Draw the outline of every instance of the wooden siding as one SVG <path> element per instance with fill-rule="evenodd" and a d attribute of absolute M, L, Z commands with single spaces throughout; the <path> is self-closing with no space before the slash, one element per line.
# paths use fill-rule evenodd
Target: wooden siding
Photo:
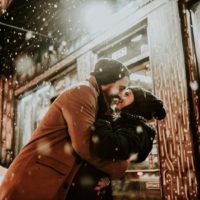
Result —
<path fill-rule="evenodd" d="M 1 145 L 0 154 L 1 158 L 0 163 L 6 166 L 10 164 L 14 156 L 13 151 L 13 137 L 14 131 L 13 133 L 14 123 L 14 92 L 13 88 L 14 88 L 15 79 L 11 75 L 9 78 L 3 77 L 5 76 L 0 76 L 0 89 L 1 93 L 0 102 L 1 107 L 0 108 L 0 120 L 1 118 L 0 125 L 0 133 Z"/>
<path fill-rule="evenodd" d="M 189 112 L 186 79 L 185 67 L 182 42 L 179 16 L 178 11 L 178 6 L 176 1 L 170 1 L 170 2 L 151 13 L 148 19 L 149 25 L 149 32 L 150 48 L 151 52 L 150 59 L 152 65 L 155 93 L 163 99 L 167 108 L 167 118 L 157 125 L 159 129 L 158 141 L 162 189 L 163 199 L 171 200 L 174 199 L 182 199 L 180 200 L 189 199 L 197 199 L 197 183 L 195 167 L 193 155 L 193 147 L 189 119 Z"/>

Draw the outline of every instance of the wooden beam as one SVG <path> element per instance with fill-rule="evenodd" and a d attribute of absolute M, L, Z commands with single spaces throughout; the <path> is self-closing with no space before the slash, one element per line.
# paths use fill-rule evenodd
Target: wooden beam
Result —
<path fill-rule="evenodd" d="M 70 58 L 69 56 L 67 60 L 65 59 L 58 63 L 53 66 L 55 67 L 52 67 L 43 73 L 33 79 L 29 82 L 22 86 L 16 89 L 15 89 L 14 93 L 15 97 L 16 97 L 28 90 L 32 88 L 43 81 L 47 79 L 52 77 L 57 74 L 62 70 L 65 68 L 66 68 L 71 64 L 72 64 L 75 59 L 74 59 L 72 55 Z"/>
<path fill-rule="evenodd" d="M 2 140 L 3 124 L 3 101 L 4 97 L 3 93 L 4 95 L 3 89 L 4 91 L 4 76 L 2 75 L 0 75 L 0 160 L 2 160 L 2 148 L 3 144 Z"/>

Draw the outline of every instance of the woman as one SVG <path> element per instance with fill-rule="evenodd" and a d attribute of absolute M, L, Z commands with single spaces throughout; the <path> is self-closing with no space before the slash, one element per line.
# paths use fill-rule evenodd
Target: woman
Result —
<path fill-rule="evenodd" d="M 152 148 L 153 142 L 156 132 L 154 128 L 147 124 L 147 120 L 150 120 L 154 118 L 159 120 L 164 118 L 166 114 L 162 101 L 160 100 L 151 93 L 139 87 L 132 87 L 130 86 L 124 91 L 120 97 L 120 101 L 114 106 L 117 111 L 113 113 L 114 119 L 110 116 L 105 116 L 98 118 L 95 124 L 95 131 L 91 138 L 91 152 L 104 160 L 122 160 L 130 158 L 131 154 L 136 153 L 138 158 L 133 162 L 141 162 L 145 160 Z M 112 191 L 109 178 L 106 174 L 95 168 L 85 161 L 84 163 L 74 178 L 74 186 L 70 190 L 67 199 L 70 200 L 84 199 L 91 200 L 98 200 L 102 199 L 107 200 L 112 200 Z"/>

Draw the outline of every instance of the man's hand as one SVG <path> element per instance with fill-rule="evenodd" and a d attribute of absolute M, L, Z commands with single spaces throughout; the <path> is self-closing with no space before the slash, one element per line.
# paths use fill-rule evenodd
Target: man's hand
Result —
<path fill-rule="evenodd" d="M 102 189 L 110 185 L 111 183 L 110 179 L 108 177 L 104 177 L 100 179 L 96 187 L 95 188 L 96 193 L 97 191 L 97 195 L 100 195 Z"/>

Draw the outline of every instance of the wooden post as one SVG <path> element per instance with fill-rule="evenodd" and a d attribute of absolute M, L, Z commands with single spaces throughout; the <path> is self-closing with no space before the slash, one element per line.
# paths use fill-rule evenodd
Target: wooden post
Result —
<path fill-rule="evenodd" d="M 0 118 L 1 122 L 0 131 L 1 146 L 0 151 L 1 164 L 8 166 L 11 162 L 13 158 L 13 140 L 14 114 L 14 84 L 15 78 L 12 77 L 14 76 L 11 76 L 7 78 L 3 76 L 1 76 L 0 85 L 1 94 L 0 103 Z"/>
<path fill-rule="evenodd" d="M 1 154 L 2 145 L 2 141 L 1 143 L 2 139 L 2 131 L 3 117 L 3 77 L 1 74 L 0 79 L 0 158 L 2 158 L 2 152 Z"/>
<path fill-rule="evenodd" d="M 195 4 L 195 1 L 189 0 L 191 1 L 181 0 L 179 2 L 179 10 L 181 21 L 182 38 L 184 49 L 184 53 L 186 69 L 187 87 L 188 98 L 189 102 L 190 113 L 190 122 L 191 120 L 190 126 L 192 131 L 193 145 L 194 152 L 193 153 L 195 160 L 198 182 L 198 194 L 200 191 L 200 156 L 200 98 L 200 90 L 199 86 L 200 80 L 200 75 L 198 69 L 197 62 L 196 58 L 200 59 L 200 55 L 196 55 L 200 52 L 195 52 L 195 46 L 199 45 L 197 39 L 195 42 L 193 34 L 194 28 L 199 28 L 197 24 L 193 24 L 194 22 L 194 18 L 192 22 L 191 14 L 189 10 L 191 9 L 191 6 Z M 200 10 L 200 5 L 199 3 L 198 9 Z M 193 27 L 196 25 L 198 27 Z M 196 48 L 197 51 L 199 49 L 197 48 Z M 199 64 L 200 65 L 200 61 Z M 200 70 L 200 66 L 199 67 Z"/>
<path fill-rule="evenodd" d="M 158 134 L 160 170 L 161 174 L 161 179 L 162 199 L 170 200 L 177 199 L 185 200 L 188 199 L 192 200 L 197 199 L 197 182 L 195 166 L 193 154 L 193 143 L 191 135 L 188 100 L 187 87 L 185 67 L 179 15 L 177 1 L 170 1 L 149 14 L 148 23 L 150 50 L 150 61 L 152 68 L 155 92 L 164 102 L 167 108 L 167 118 L 158 124 L 159 134 Z"/>

